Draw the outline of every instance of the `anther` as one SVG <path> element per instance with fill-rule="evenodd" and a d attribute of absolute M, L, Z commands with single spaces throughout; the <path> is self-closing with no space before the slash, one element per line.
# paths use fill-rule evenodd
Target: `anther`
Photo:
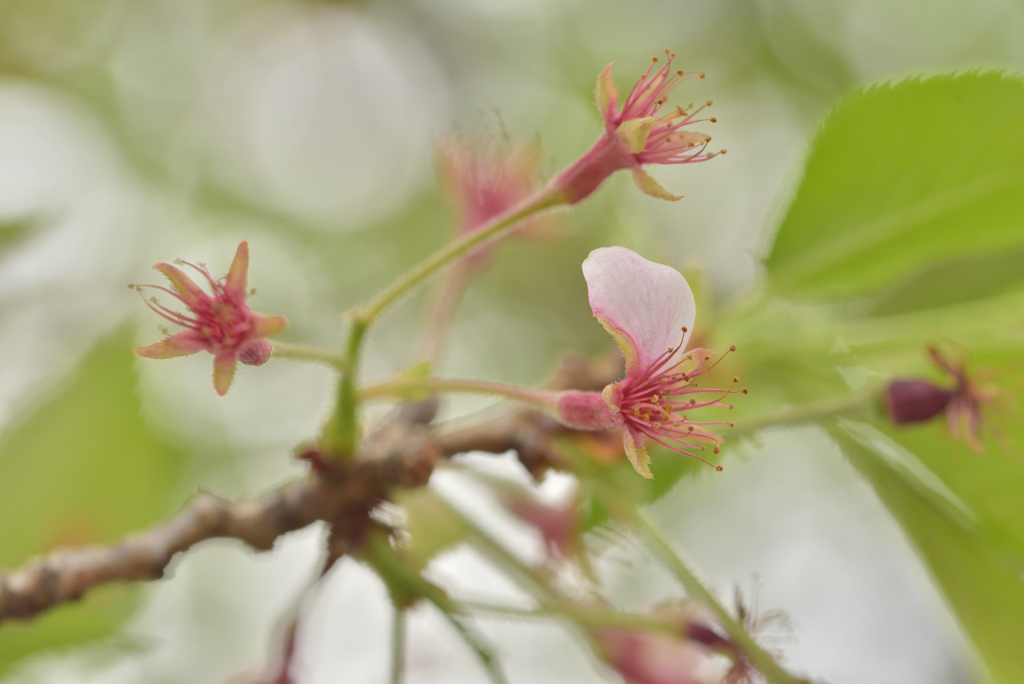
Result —
<path fill-rule="evenodd" d="M 720 448 L 716 446 L 717 447 L 714 447 L 713 451 L 715 454 L 719 454 L 720 452 Z"/>
<path fill-rule="evenodd" d="M 714 467 L 717 472 L 721 472 L 724 470 L 723 466 L 719 465 L 718 465 Z"/>
<path fill-rule="evenodd" d="M 742 394 L 749 394 L 749 392 L 748 388 L 743 388 L 741 391 Z"/>
<path fill-rule="evenodd" d="M 700 73 L 699 71 L 699 78 L 703 80 L 706 76 L 705 72 L 701 71 Z"/>
<path fill-rule="evenodd" d="M 738 383 L 739 381 L 739 380 L 738 376 L 734 376 L 733 381 L 733 383 Z"/>
<path fill-rule="evenodd" d="M 709 107 L 713 105 L 713 101 L 709 100 L 707 101 L 706 102 L 705 107 Z"/>
<path fill-rule="evenodd" d="M 688 330 L 687 326 L 682 326 L 681 330 L 682 330 L 683 333 L 687 333 L 688 331 Z"/>
<path fill-rule="evenodd" d="M 735 427 L 735 422 L 729 422 L 728 425 L 728 427 L 733 428 Z"/>
<path fill-rule="evenodd" d="M 660 401 L 660 395 L 656 393 L 651 397 L 651 403 L 656 404 Z"/>
<path fill-rule="evenodd" d="M 709 120 L 710 123 L 717 123 L 717 118 L 715 117 L 710 117 Z"/>

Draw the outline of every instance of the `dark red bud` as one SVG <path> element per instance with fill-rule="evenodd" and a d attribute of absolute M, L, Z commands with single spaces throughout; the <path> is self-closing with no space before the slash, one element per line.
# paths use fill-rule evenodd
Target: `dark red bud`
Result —
<path fill-rule="evenodd" d="M 269 341 L 265 339 L 258 339 L 250 342 L 243 346 L 239 351 L 238 356 L 238 360 L 243 364 L 251 366 L 259 366 L 264 364 L 270 357 L 272 353 L 272 347 Z"/>
<path fill-rule="evenodd" d="M 886 390 L 886 413 L 893 423 L 897 425 L 927 421 L 945 412 L 953 396 L 953 392 L 939 387 L 927 381 L 915 379 L 898 379 L 890 382 Z"/>

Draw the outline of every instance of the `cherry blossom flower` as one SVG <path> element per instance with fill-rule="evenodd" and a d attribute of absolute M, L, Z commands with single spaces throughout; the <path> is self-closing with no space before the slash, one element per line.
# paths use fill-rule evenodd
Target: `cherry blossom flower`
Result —
<path fill-rule="evenodd" d="M 673 268 L 648 261 L 625 247 L 595 249 L 583 264 L 592 311 L 620 346 L 626 362 L 626 378 L 608 386 L 600 393 L 571 391 L 560 393 L 556 401 L 557 413 L 562 423 L 577 429 L 622 428 L 625 451 L 636 471 L 646 478 L 652 478 L 643 439 L 649 439 L 676 452 L 704 460 L 697 453 L 711 447 L 717 454 L 722 438 L 706 428 L 711 425 L 733 425 L 725 422 L 700 422 L 689 419 L 689 412 L 708 406 L 732 407 L 723 401 L 726 395 L 747 390 L 703 388 L 696 381 L 718 363 L 710 363 L 714 352 L 699 348 L 684 352 L 694 324 L 696 309 L 693 295 L 684 277 Z"/>
<path fill-rule="evenodd" d="M 682 81 L 696 77 L 703 78 L 703 73 L 687 73 L 672 68 L 673 53 L 666 50 L 666 63 L 654 72 L 660 60 L 655 57 L 619 107 L 619 95 L 611 74 L 611 63 L 599 75 L 596 92 L 597 105 L 605 124 L 605 131 L 592 148 L 572 166 L 557 176 L 553 182 L 569 203 L 577 203 L 591 194 L 609 176 L 620 169 L 630 169 L 638 187 L 645 193 L 654 197 L 673 201 L 681 199 L 664 188 L 641 167 L 647 164 L 682 164 L 706 161 L 724 152 L 706 152 L 711 136 L 682 129 L 698 122 L 715 122 L 715 118 L 696 118 L 711 102 L 699 107 L 678 107 L 663 116 L 657 116 L 667 101 L 669 93 Z"/>
<path fill-rule="evenodd" d="M 994 393 L 978 386 L 969 376 L 964 365 L 951 363 L 934 347 L 928 347 L 928 353 L 933 363 L 946 373 L 953 383 L 952 389 L 943 388 L 923 379 L 895 379 L 889 382 L 885 395 L 886 414 L 895 425 L 903 425 L 928 421 L 945 413 L 950 432 L 954 438 L 961 438 L 976 452 L 983 451 L 980 436 L 982 421 L 982 405 L 994 398 Z"/>
<path fill-rule="evenodd" d="M 497 141 L 487 145 L 474 145 L 454 136 L 443 142 L 439 150 L 440 174 L 459 214 L 458 231 L 460 235 L 472 232 L 525 199 L 538 187 L 542 162 L 540 145 L 516 145 L 506 141 Z M 464 260 L 477 268 L 486 261 L 493 249 L 493 242 L 474 249 Z M 517 227 L 518 234 L 531 225 Z"/>
<path fill-rule="evenodd" d="M 170 281 L 171 288 L 158 285 L 132 285 L 140 294 L 147 288 L 158 290 L 175 298 L 187 307 L 189 314 L 180 313 L 159 303 L 155 296 L 145 301 L 148 306 L 163 318 L 186 329 L 151 345 L 132 349 L 138 356 L 154 359 L 165 359 L 189 355 L 204 350 L 214 355 L 213 382 L 216 392 L 222 397 L 230 387 L 238 360 L 247 365 L 261 365 L 269 359 L 271 348 L 266 338 L 282 332 L 287 326 L 286 318 L 278 316 L 266 316 L 252 311 L 247 304 L 247 275 L 249 258 L 247 242 L 241 241 L 225 279 L 215 280 L 204 265 L 178 261 L 200 272 L 213 294 L 206 292 L 179 268 L 164 262 L 153 266 Z"/>

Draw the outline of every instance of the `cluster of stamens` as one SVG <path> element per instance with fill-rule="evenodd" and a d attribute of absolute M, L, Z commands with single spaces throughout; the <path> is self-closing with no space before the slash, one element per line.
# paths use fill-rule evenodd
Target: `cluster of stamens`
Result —
<path fill-rule="evenodd" d="M 728 352 L 712 363 L 713 353 L 705 349 L 694 349 L 676 358 L 683 342 L 660 355 L 635 381 L 621 384 L 622 397 L 619 409 L 627 426 L 667 448 L 709 463 L 694 451 L 704 452 L 710 446 L 717 455 L 723 438 L 705 428 L 711 425 L 725 425 L 733 428 L 735 423 L 724 421 L 692 421 L 682 412 L 712 406 L 732 409 L 732 404 L 723 401 L 728 395 L 736 393 L 748 394 L 747 388 L 735 389 L 740 379 L 734 378 L 730 389 L 701 388 L 696 379 L 713 369 L 730 352 L 737 348 L 731 345 Z M 691 363 L 695 364 L 686 371 L 679 370 L 682 365 Z M 693 395 L 714 395 L 706 400 Z"/>
<path fill-rule="evenodd" d="M 255 323 L 255 317 L 244 300 L 240 301 L 222 282 L 213 278 L 205 264 L 176 260 L 176 264 L 188 266 L 201 274 L 210 286 L 212 296 L 196 288 L 195 293 L 187 297 L 172 289 L 161 285 L 143 285 L 133 284 L 128 287 L 139 292 L 147 306 L 164 319 L 191 331 L 203 340 L 213 352 L 235 348 L 247 341 Z M 184 304 L 193 315 L 188 315 L 164 306 L 155 296 L 147 298 L 144 292 L 147 288 L 164 292 Z M 169 332 L 164 328 L 163 333 Z"/>
<path fill-rule="evenodd" d="M 713 104 L 710 100 L 695 110 L 692 103 L 687 108 L 677 107 L 675 111 L 659 118 L 659 125 L 650 132 L 644 150 L 637 154 L 638 163 L 677 164 L 705 161 L 727 151 L 711 152 L 705 151 L 712 137 L 704 134 L 681 131 L 684 126 L 703 122 L 716 123 L 716 117 L 697 118 L 701 112 Z M 621 110 L 608 124 L 617 125 L 628 119 L 654 117 L 667 101 L 670 91 L 684 80 L 695 77 L 704 79 L 704 72 L 688 73 L 681 70 L 672 71 L 671 64 L 676 54 L 665 49 L 666 63 L 657 72 L 651 73 L 660 60 L 655 56 L 646 72 L 642 74 L 627 97 Z"/>

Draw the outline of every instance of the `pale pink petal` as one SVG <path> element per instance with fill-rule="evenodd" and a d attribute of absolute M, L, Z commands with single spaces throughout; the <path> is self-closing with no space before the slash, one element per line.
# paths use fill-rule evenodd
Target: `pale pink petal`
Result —
<path fill-rule="evenodd" d="M 650 459 L 643 442 L 643 435 L 627 426 L 623 431 L 623 439 L 626 455 L 630 462 L 638 473 L 645 478 L 650 479 L 654 479 L 649 467 Z"/>
<path fill-rule="evenodd" d="M 685 348 L 693 327 L 695 316 L 695 303 L 693 295 L 683 276 L 673 268 L 646 260 L 623 246 L 595 249 L 583 263 L 583 271 L 588 286 L 589 300 L 593 313 L 618 342 L 626 360 L 627 378 L 641 373 L 669 349 Z"/>
<path fill-rule="evenodd" d="M 247 293 L 247 274 L 249 263 L 249 254 L 247 241 L 242 241 L 237 248 L 236 253 L 228 272 L 225 281 L 225 287 L 226 291 L 236 298 L 244 300 Z"/>
<path fill-rule="evenodd" d="M 133 353 L 141 357 L 153 359 L 165 359 L 181 357 L 193 354 L 205 348 L 204 344 L 188 331 L 184 331 L 147 346 L 133 348 Z"/>
<path fill-rule="evenodd" d="M 159 271 L 166 277 L 173 287 L 181 295 L 183 302 L 191 308 L 200 302 L 208 300 L 209 296 L 186 274 L 180 269 L 170 264 L 161 262 L 154 265 L 153 268 Z"/>
<path fill-rule="evenodd" d="M 269 337 L 278 334 L 286 329 L 287 325 L 287 318 L 280 316 L 267 316 L 256 314 L 255 316 L 256 320 L 255 325 L 256 335 L 260 337 Z"/>
<path fill-rule="evenodd" d="M 228 390 L 232 382 L 237 362 L 236 355 L 232 352 L 226 352 L 215 357 L 213 367 L 213 380 L 214 388 L 218 395 L 224 396 Z"/>

